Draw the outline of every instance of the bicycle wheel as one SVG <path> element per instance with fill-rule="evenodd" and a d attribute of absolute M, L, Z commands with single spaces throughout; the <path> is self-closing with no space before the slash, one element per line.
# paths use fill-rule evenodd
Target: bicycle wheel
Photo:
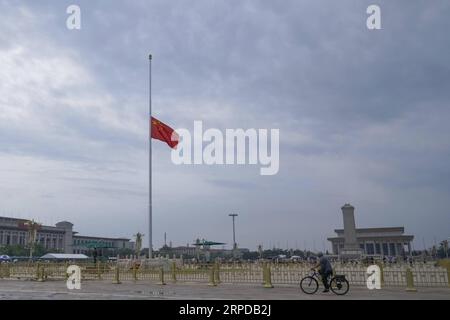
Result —
<path fill-rule="evenodd" d="M 318 281 L 313 277 L 309 276 L 307 276 L 300 281 L 300 287 L 302 291 L 306 294 L 312 294 L 316 293 L 319 287 Z"/>
<path fill-rule="evenodd" d="M 337 295 L 345 295 L 349 290 L 349 285 L 348 281 L 344 278 L 340 277 L 334 277 L 330 282 L 330 287 L 331 291 Z"/>

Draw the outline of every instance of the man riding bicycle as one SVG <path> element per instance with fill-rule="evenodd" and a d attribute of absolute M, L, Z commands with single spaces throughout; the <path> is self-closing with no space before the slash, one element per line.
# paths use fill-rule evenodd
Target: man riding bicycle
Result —
<path fill-rule="evenodd" d="M 320 252 L 318 254 L 319 260 L 318 264 L 312 269 L 318 269 L 320 274 L 325 288 L 322 292 L 329 292 L 329 280 L 328 282 L 329 277 L 333 274 L 333 272 L 331 264 L 327 258 Z"/>

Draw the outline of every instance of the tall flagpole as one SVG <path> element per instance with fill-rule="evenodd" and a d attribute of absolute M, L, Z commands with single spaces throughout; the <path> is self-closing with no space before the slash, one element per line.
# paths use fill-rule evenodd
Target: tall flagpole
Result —
<path fill-rule="evenodd" d="M 151 68 L 152 56 L 150 53 L 149 58 L 149 128 L 150 126 L 149 135 L 150 133 L 149 142 L 149 232 L 148 237 L 149 235 L 149 259 L 152 259 L 152 252 L 153 254 L 152 245 L 152 136 L 151 138 L 152 122 L 151 116 L 152 114 L 151 109 L 152 105 L 151 94 L 151 76 L 152 72 Z"/>

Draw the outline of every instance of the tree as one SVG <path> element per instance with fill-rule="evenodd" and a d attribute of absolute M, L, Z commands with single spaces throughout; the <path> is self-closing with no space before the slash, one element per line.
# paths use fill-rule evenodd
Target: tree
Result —
<path fill-rule="evenodd" d="M 261 252 L 251 251 L 249 252 L 243 252 L 242 259 L 245 260 L 255 260 L 259 258 L 261 254 L 259 253 Z"/>
<path fill-rule="evenodd" d="M 0 248 L 0 254 L 4 254 L 10 256 L 26 256 L 28 252 L 29 251 L 25 248 L 19 245 L 7 245 L 5 246 Z"/>
<path fill-rule="evenodd" d="M 138 258 L 140 255 L 141 250 L 142 246 L 142 240 L 143 234 L 142 234 L 138 232 L 135 236 L 135 253 Z"/>
<path fill-rule="evenodd" d="M 136 253 L 134 252 L 136 251 L 131 250 L 133 249 L 125 248 L 120 248 L 119 250 L 118 248 L 117 254 L 121 257 L 130 256 Z"/>
<path fill-rule="evenodd" d="M 39 257 L 44 255 L 49 252 L 42 244 L 36 243 L 34 245 L 33 251 L 35 255 Z"/>
<path fill-rule="evenodd" d="M 35 247 L 36 243 L 37 234 L 37 230 L 40 229 L 41 225 L 33 220 L 29 220 L 25 222 L 24 225 L 28 230 L 28 235 L 30 254 L 30 259 L 32 259 L 33 255 L 33 251 Z"/>
<path fill-rule="evenodd" d="M 447 258 L 448 260 L 449 254 L 449 245 L 448 240 L 443 240 L 440 244 L 440 246 L 438 250 L 438 254 L 439 258 Z"/>

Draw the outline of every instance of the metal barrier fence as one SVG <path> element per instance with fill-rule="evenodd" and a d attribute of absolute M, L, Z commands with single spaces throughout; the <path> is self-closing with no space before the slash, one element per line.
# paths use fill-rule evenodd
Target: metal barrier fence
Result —
<path fill-rule="evenodd" d="M 189 264 L 181 265 L 174 263 L 157 266 L 131 263 L 127 264 L 109 263 L 74 263 L 81 268 L 82 280 L 107 280 L 112 282 L 149 280 L 164 283 L 168 281 L 175 282 L 193 282 L 208 283 L 214 285 L 221 283 L 246 283 L 263 284 L 269 287 L 273 284 L 299 284 L 301 279 L 309 274 L 312 265 L 307 263 L 287 264 L 259 263 L 227 264 Z M 382 285 L 388 287 L 404 287 L 408 285 L 407 276 L 407 270 L 411 271 L 414 285 L 418 287 L 449 287 L 450 267 L 441 267 L 428 264 L 406 265 L 381 265 L 382 273 Z M 5 263 L 0 265 L 0 279 L 29 279 L 42 281 L 51 280 L 65 280 L 68 276 L 66 272 L 69 263 Z M 367 266 L 359 265 L 340 264 L 336 263 L 334 266 L 335 274 L 344 274 L 351 285 L 366 286 L 367 276 Z"/>

